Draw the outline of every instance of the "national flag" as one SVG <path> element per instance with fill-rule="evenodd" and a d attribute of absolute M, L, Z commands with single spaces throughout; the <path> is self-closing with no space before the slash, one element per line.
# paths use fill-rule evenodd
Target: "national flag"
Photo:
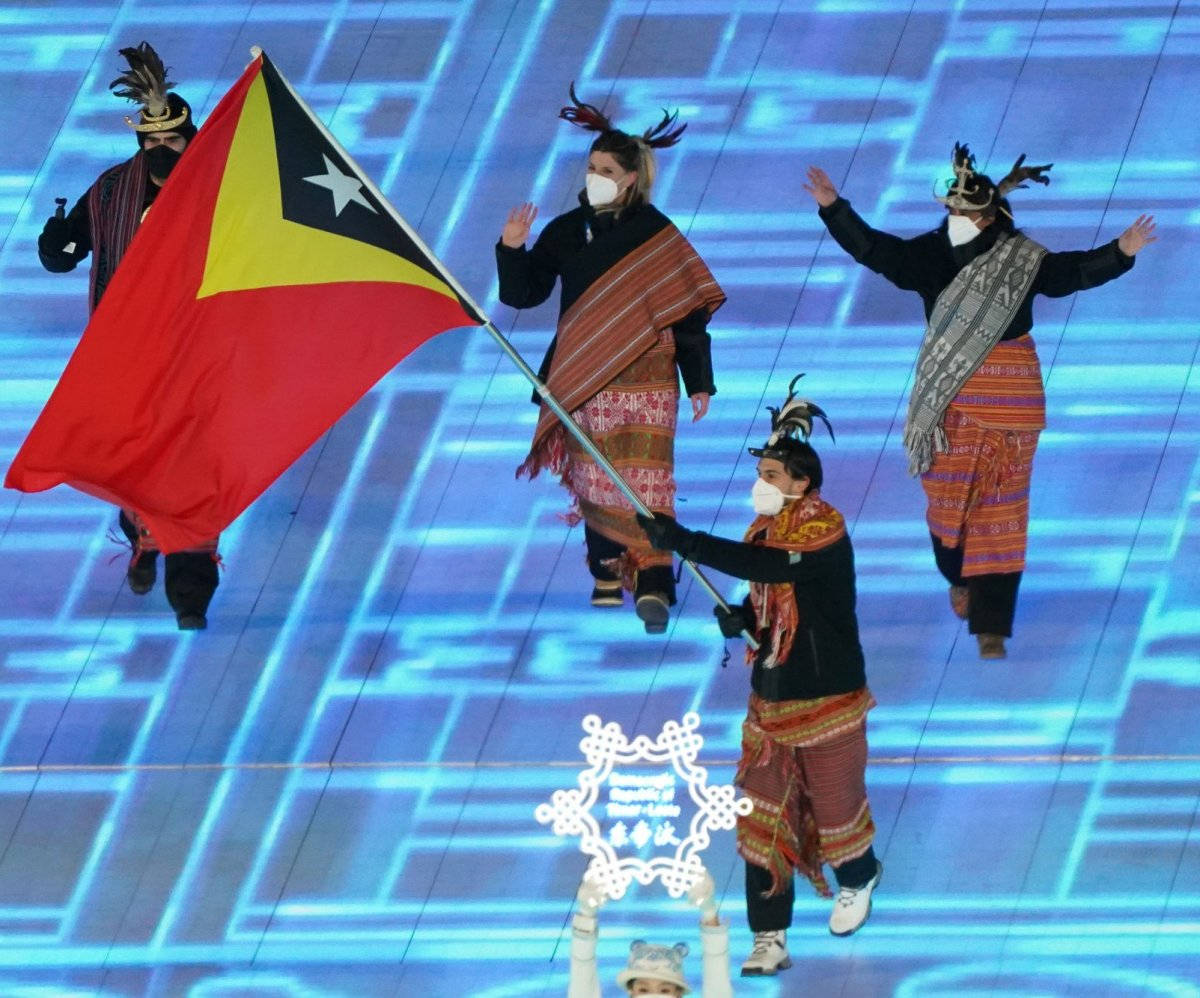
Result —
<path fill-rule="evenodd" d="M 63 483 L 139 513 L 165 553 L 195 546 L 217 535 L 393 366 L 422 342 L 447 329 L 485 321 L 455 290 L 449 276 L 263 54 L 257 56 L 195 136 L 141 225 L 51 397 L 8 471 L 6 486 L 32 493 Z"/>

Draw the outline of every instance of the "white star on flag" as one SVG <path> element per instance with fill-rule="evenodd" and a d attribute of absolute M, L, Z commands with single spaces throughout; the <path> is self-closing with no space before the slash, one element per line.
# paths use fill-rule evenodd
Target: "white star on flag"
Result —
<path fill-rule="evenodd" d="M 343 174 L 327 156 L 322 154 L 327 174 L 306 177 L 302 179 L 328 189 L 333 196 L 335 215 L 337 217 L 350 201 L 356 202 L 376 214 L 376 209 L 366 200 L 362 193 L 362 183 L 356 176 Z"/>

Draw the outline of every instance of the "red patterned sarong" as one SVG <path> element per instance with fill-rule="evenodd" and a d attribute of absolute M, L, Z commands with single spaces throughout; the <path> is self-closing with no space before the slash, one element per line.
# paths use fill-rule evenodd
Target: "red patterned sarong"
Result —
<path fill-rule="evenodd" d="M 920 476 L 928 500 L 927 520 L 930 531 L 947 547 L 963 547 L 963 577 L 1024 571 L 1025 564 L 1032 464 L 1039 435 L 1045 424 L 1045 400 L 1040 366 L 1032 338 L 1027 335 L 998 343 L 974 375 L 969 378 L 946 410 L 943 424 L 950 449 L 936 454 L 931 468 Z"/>
<path fill-rule="evenodd" d="M 794 870 L 804 874 L 823 897 L 832 895 L 821 864 L 837 866 L 864 854 L 873 842 L 874 826 L 865 789 L 866 748 L 865 719 L 875 702 L 867 687 L 851 693 L 809 700 L 769 702 L 752 693 L 743 730 L 742 755 L 735 782 L 753 802 L 753 811 L 737 821 L 737 850 L 745 860 L 767 870 L 773 879 L 769 897 L 780 893 L 790 884 Z"/>
<path fill-rule="evenodd" d="M 672 513 L 676 488 L 673 476 L 673 445 L 679 396 L 673 336 L 669 330 L 661 333 L 657 344 L 631 364 L 573 415 L 576 420 L 642 501 L 655 512 Z M 563 481 L 576 499 L 578 512 L 594 530 L 626 547 L 625 565 L 615 566 L 625 577 L 642 568 L 672 564 L 672 553 L 653 549 L 636 521 L 633 507 L 574 437 L 567 435 L 565 443 L 567 458 Z"/>

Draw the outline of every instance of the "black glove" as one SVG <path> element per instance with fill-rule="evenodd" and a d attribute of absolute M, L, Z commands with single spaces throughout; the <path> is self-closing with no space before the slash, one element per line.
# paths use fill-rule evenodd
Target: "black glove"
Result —
<path fill-rule="evenodd" d="M 48 219 L 38 240 L 38 247 L 42 253 L 54 255 L 63 253 L 66 245 L 72 241 L 70 227 L 65 217 L 56 214 Z"/>
<path fill-rule="evenodd" d="M 681 551 L 691 536 L 692 532 L 680 526 L 674 518 L 664 513 L 655 513 L 652 519 L 639 513 L 636 515 L 637 521 L 647 535 L 653 547 L 659 550 Z"/>
<path fill-rule="evenodd" d="M 736 638 L 744 631 L 753 634 L 753 622 L 749 614 L 743 606 L 731 606 L 727 609 L 719 605 L 715 605 L 713 611 L 722 634 L 727 638 Z"/>

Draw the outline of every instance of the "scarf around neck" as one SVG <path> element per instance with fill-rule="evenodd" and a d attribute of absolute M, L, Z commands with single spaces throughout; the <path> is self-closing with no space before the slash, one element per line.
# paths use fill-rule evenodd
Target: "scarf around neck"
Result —
<path fill-rule="evenodd" d="M 777 548 L 801 555 L 827 547 L 846 535 L 844 519 L 836 509 L 822 499 L 816 489 L 791 503 L 775 516 L 758 516 L 751 524 L 744 539 L 748 543 Z M 750 583 L 750 598 L 756 620 L 756 634 L 761 646 L 759 654 L 747 649 L 747 664 L 753 664 L 756 658 L 763 668 L 776 668 L 787 661 L 795 635 L 801 623 L 792 583 Z"/>

